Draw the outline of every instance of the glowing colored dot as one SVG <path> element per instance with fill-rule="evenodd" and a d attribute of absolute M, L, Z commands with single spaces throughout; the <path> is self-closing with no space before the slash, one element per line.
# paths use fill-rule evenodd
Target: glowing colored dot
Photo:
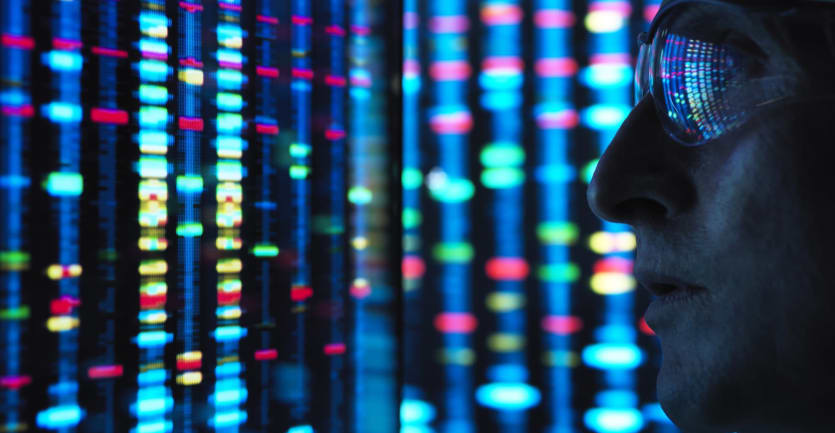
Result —
<path fill-rule="evenodd" d="M 644 421 L 641 412 L 636 409 L 594 408 L 587 411 L 584 416 L 584 422 L 589 429 L 599 432 L 618 432 L 631 433 L 640 431 L 644 426 Z"/>
<path fill-rule="evenodd" d="M 403 399 L 400 408 L 400 419 L 403 424 L 428 424 L 436 417 L 436 409 L 429 403 L 425 401 L 413 399 Z"/>
<path fill-rule="evenodd" d="M 486 298 L 486 305 L 491 311 L 498 312 L 507 312 L 521 309 L 525 304 L 525 297 L 523 294 L 510 292 L 495 292 L 490 294 Z"/>
<path fill-rule="evenodd" d="M 204 82 L 204 78 L 203 71 L 198 69 L 189 68 L 185 68 L 178 71 L 178 76 L 179 80 L 192 85 L 198 86 L 202 86 Z"/>
<path fill-rule="evenodd" d="M 583 70 L 581 76 L 581 80 L 587 85 L 591 87 L 601 88 L 606 87 L 622 87 L 632 83 L 633 77 L 633 70 L 628 64 L 608 63 L 592 64 Z"/>
<path fill-rule="evenodd" d="M 352 239 L 351 242 L 352 247 L 357 250 L 360 251 L 364 250 L 368 245 L 368 239 L 362 236 L 357 236 Z"/>
<path fill-rule="evenodd" d="M 364 298 L 371 294 L 371 288 L 369 283 L 366 279 L 362 278 L 356 278 L 353 282 L 349 290 L 351 295 L 355 298 L 360 299 Z"/>
<path fill-rule="evenodd" d="M 430 193 L 434 199 L 444 203 L 457 203 L 469 200 L 473 196 L 475 189 L 471 181 L 463 178 L 459 179 L 450 179 L 445 176 L 437 182 L 429 182 Z"/>
<path fill-rule="evenodd" d="M 598 130 L 616 128 L 624 121 L 631 111 L 631 107 L 627 105 L 598 104 L 587 108 L 582 113 L 581 117 L 584 123 L 592 129 Z"/>
<path fill-rule="evenodd" d="M 0 320 L 23 320 L 28 319 L 30 315 L 30 311 L 29 306 L 25 305 L 14 308 L 0 309 Z"/>
<path fill-rule="evenodd" d="M 300 165 L 291 165 L 289 171 L 290 177 L 293 179 L 306 179 L 310 171 L 309 167 Z"/>
<path fill-rule="evenodd" d="M 509 257 L 497 257 L 489 259 L 485 266 L 485 270 L 488 277 L 495 280 L 510 281 L 518 281 L 523 280 L 528 276 L 529 270 L 529 265 L 523 258 Z"/>
<path fill-rule="evenodd" d="M 503 167 L 499 168 L 490 168 L 483 171 L 481 175 L 481 181 L 484 186 L 492 189 L 511 188 L 519 186 L 523 184 L 525 180 L 525 173 L 522 169 L 507 167 Z"/>
<path fill-rule="evenodd" d="M 573 245 L 576 241 L 579 235 L 579 229 L 575 223 L 564 221 L 557 221 L 553 222 L 544 222 L 537 225 L 536 230 L 537 237 L 544 245 Z"/>
<path fill-rule="evenodd" d="M 480 386 L 476 391 L 476 399 L 481 405 L 498 410 L 525 410 L 537 405 L 542 397 L 539 390 L 525 383 L 503 382 L 497 382 Z"/>
<path fill-rule="evenodd" d="M 579 317 L 573 316 L 568 316 L 550 315 L 544 317 L 541 322 L 541 328 L 547 332 L 559 335 L 569 335 L 577 332 L 583 328 L 583 321 Z"/>
<path fill-rule="evenodd" d="M 63 265 L 53 264 L 48 267 L 46 271 L 48 277 L 53 280 L 58 280 L 66 278 L 75 278 L 80 276 L 82 272 L 82 268 L 80 264 Z"/>
<path fill-rule="evenodd" d="M 203 227 L 201 223 L 184 223 L 178 225 L 176 230 L 177 236 L 186 237 L 195 237 L 202 236 L 203 232 Z"/>
<path fill-rule="evenodd" d="M 582 351 L 582 358 L 585 364 L 600 369 L 632 369 L 638 367 L 643 361 L 643 354 L 639 348 L 632 344 L 606 343 L 602 343 L 588 346 Z"/>
<path fill-rule="evenodd" d="M 77 328 L 80 322 L 78 318 L 74 317 L 66 316 L 57 316 L 51 317 L 47 320 L 47 328 L 52 332 L 63 332 L 71 330 Z"/>
<path fill-rule="evenodd" d="M 470 333 L 474 331 L 477 326 L 477 320 L 473 314 L 467 313 L 454 313 L 448 312 L 446 313 L 441 313 L 436 316 L 433 323 L 437 330 L 444 333 Z"/>
<path fill-rule="evenodd" d="M 20 271 L 28 268 L 30 259 L 30 254 L 22 251 L 0 251 L 0 271 Z"/>
<path fill-rule="evenodd" d="M 168 268 L 167 261 L 160 259 L 153 260 L 145 260 L 140 263 L 139 270 L 139 274 L 145 276 L 153 276 L 166 275 Z"/>
<path fill-rule="evenodd" d="M 219 273 L 239 273 L 242 269 L 242 263 L 240 259 L 236 258 L 226 258 L 218 260 L 216 267 L 216 271 Z"/>
<path fill-rule="evenodd" d="M 279 254 L 279 249 L 277 246 L 269 244 L 259 244 L 254 246 L 252 250 L 252 254 L 257 257 L 275 257 Z"/>
<path fill-rule="evenodd" d="M 303 158 L 308 156 L 311 152 L 311 148 L 309 145 L 301 143 L 292 143 L 289 147 L 289 152 L 292 157 L 299 158 Z"/>
<path fill-rule="evenodd" d="M 177 176 L 176 182 L 177 190 L 181 192 L 191 193 L 198 192 L 202 192 L 203 186 L 203 181 L 202 177 L 198 176 L 191 176 L 185 175 L 183 176 Z"/>
<path fill-rule="evenodd" d="M 542 361 L 545 366 L 552 367 L 567 367 L 572 368 L 578 366 L 581 358 L 575 353 L 571 351 L 559 350 L 547 351 L 543 353 Z"/>
<path fill-rule="evenodd" d="M 473 364 L 475 360 L 475 353 L 472 349 L 464 348 L 447 348 L 439 350 L 437 357 L 438 362 L 444 364 L 448 364 L 465 366 L 469 366 Z"/>
<path fill-rule="evenodd" d="M 59 172 L 51 172 L 48 176 L 44 183 L 44 187 L 51 196 L 78 196 L 82 194 L 83 190 L 83 178 L 79 173 Z"/>
<path fill-rule="evenodd" d="M 404 228 L 409 229 L 418 227 L 422 222 L 422 213 L 418 209 L 410 208 L 404 208 L 402 215 L 402 221 Z"/>
<path fill-rule="evenodd" d="M 355 186 L 349 189 L 348 196 L 348 200 L 352 203 L 359 205 L 363 205 L 367 204 L 371 202 L 373 197 L 371 190 L 367 188 L 360 186 Z"/>
<path fill-rule="evenodd" d="M 474 252 L 471 244 L 463 242 L 457 243 L 440 243 L 435 245 L 432 251 L 433 258 L 439 262 L 450 263 L 467 263 L 472 260 Z"/>
<path fill-rule="evenodd" d="M 592 33 L 608 33 L 617 31 L 623 28 L 625 23 L 625 17 L 621 12 L 612 10 L 591 11 L 585 18 L 585 27 Z"/>
<path fill-rule="evenodd" d="M 60 406 L 54 406 L 38 413 L 36 419 L 37 425 L 43 428 L 50 429 L 59 429 L 71 427 L 77 425 L 80 421 L 83 415 L 83 410 L 77 405 L 64 405 Z"/>
<path fill-rule="evenodd" d="M 403 277 L 408 279 L 415 278 L 420 278 L 424 273 L 426 269 L 425 263 L 421 257 L 408 255 L 404 257 L 402 263 L 402 271 Z"/>
<path fill-rule="evenodd" d="M 572 283 L 576 281 L 580 278 L 580 269 L 575 263 L 551 263 L 553 264 L 542 265 L 537 268 L 536 275 L 540 280 L 552 283 Z"/>
<path fill-rule="evenodd" d="M 603 295 L 614 295 L 626 293 L 635 289 L 636 285 L 636 280 L 632 275 L 615 272 L 596 273 L 591 277 L 590 286 L 595 293 Z"/>
<path fill-rule="evenodd" d="M 513 144 L 502 144 L 496 143 L 485 147 L 480 154 L 481 163 L 486 167 L 496 168 L 501 167 L 516 166 L 523 165 L 525 158 L 525 153 L 523 147 Z"/>
<path fill-rule="evenodd" d="M 501 353 L 505 353 L 519 351 L 525 347 L 526 341 L 525 336 L 523 335 L 507 333 L 494 333 L 487 338 L 487 345 L 490 350 Z"/>
<path fill-rule="evenodd" d="M 423 180 L 423 176 L 420 170 L 412 168 L 405 168 L 402 173 L 402 184 L 404 189 L 415 189 L 421 186 Z"/>
<path fill-rule="evenodd" d="M 189 371 L 177 375 L 176 379 L 176 383 L 180 385 L 187 386 L 192 386 L 200 384 L 202 381 L 202 373 L 199 371 Z"/>
<path fill-rule="evenodd" d="M 238 237 L 224 236 L 220 236 L 215 240 L 216 247 L 220 250 L 240 250 L 243 244 L 242 239 Z"/>
<path fill-rule="evenodd" d="M 626 252 L 633 251 L 637 245 L 637 241 L 634 233 L 630 232 L 611 233 L 609 232 L 596 232 L 590 236 L 588 244 L 591 250 L 598 254 L 604 254 L 616 252 Z"/>
<path fill-rule="evenodd" d="M 192 351 L 188 352 L 177 354 L 176 361 L 176 366 L 178 370 L 185 370 L 200 369 L 202 362 L 202 352 L 198 351 Z"/>

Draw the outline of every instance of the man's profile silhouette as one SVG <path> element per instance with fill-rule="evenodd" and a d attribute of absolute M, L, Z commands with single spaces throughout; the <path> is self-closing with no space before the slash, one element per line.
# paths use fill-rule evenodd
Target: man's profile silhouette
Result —
<path fill-rule="evenodd" d="M 636 105 L 600 160 L 586 194 L 591 208 L 598 217 L 631 225 L 638 239 L 634 272 L 641 285 L 656 296 L 645 317 L 659 338 L 664 359 L 657 377 L 657 396 L 666 414 L 684 432 L 737 432 L 742 433 L 835 432 L 835 208 L 835 3 L 824 1 L 665 0 L 649 31 L 641 36 L 641 52 L 636 65 Z"/>

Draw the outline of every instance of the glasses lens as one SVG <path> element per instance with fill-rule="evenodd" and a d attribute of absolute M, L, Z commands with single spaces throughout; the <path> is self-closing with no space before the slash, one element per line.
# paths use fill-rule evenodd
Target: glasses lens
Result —
<path fill-rule="evenodd" d="M 649 67 L 648 44 L 640 42 L 640 46 L 635 69 L 634 96 L 633 106 L 636 106 L 650 90 L 648 83 Z"/>
<path fill-rule="evenodd" d="M 744 105 L 740 106 L 738 98 L 729 97 L 737 93 L 742 84 L 742 71 L 736 66 L 741 64 L 735 52 L 727 46 L 674 34 L 666 30 L 660 30 L 653 42 L 653 57 L 658 56 L 658 73 L 654 80 L 659 89 L 655 89 L 656 105 L 665 128 L 677 141 L 690 146 L 698 145 L 716 138 L 739 125 L 745 115 Z"/>

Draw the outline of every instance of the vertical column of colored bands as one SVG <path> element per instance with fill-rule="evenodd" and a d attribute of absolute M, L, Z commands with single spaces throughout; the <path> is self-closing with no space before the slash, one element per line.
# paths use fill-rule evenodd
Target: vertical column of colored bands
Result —
<path fill-rule="evenodd" d="M 345 115 L 346 108 L 345 87 L 347 83 L 345 70 L 346 50 L 345 36 L 346 4 L 341 0 L 330 0 L 322 3 L 324 14 L 319 16 L 326 17 L 318 28 L 325 30 L 320 40 L 327 43 L 326 65 L 323 78 L 328 105 L 319 111 L 326 112 L 326 126 L 323 133 L 327 147 L 316 153 L 323 156 L 328 165 L 319 165 L 326 170 L 327 175 L 318 177 L 319 182 L 325 183 L 327 187 L 323 197 L 327 210 L 317 225 L 317 233 L 324 238 L 322 245 L 327 245 L 328 260 L 322 260 L 327 267 L 328 276 L 318 279 L 323 286 L 320 294 L 329 314 L 323 314 L 325 320 L 319 322 L 325 329 L 320 332 L 324 341 L 320 352 L 326 359 L 327 372 L 319 373 L 328 375 L 327 386 L 328 401 L 318 404 L 323 410 L 319 412 L 327 416 L 327 421 L 318 423 L 321 429 L 337 433 L 351 431 L 346 425 L 345 413 L 347 384 L 345 351 L 346 343 L 346 326 L 344 312 L 346 307 L 347 253 L 345 246 L 346 226 L 346 138 Z"/>
<path fill-rule="evenodd" d="M 25 168 L 24 151 L 30 144 L 29 128 L 33 110 L 30 93 L 31 89 L 31 51 L 34 47 L 34 41 L 30 34 L 29 19 L 29 2 L 25 0 L 2 0 L 0 5 L 0 206 L 3 210 L 0 214 L 0 344 L 4 354 L 0 363 L 0 431 L 14 432 L 27 430 L 29 426 L 26 419 L 27 403 L 21 394 L 23 388 L 32 382 L 23 363 L 26 346 L 21 343 L 26 332 L 30 309 L 24 302 L 24 274 L 29 268 L 30 257 L 27 248 L 25 217 L 27 213 L 28 188 L 31 181 Z"/>
<path fill-rule="evenodd" d="M 313 22 L 310 0 L 292 0 L 291 9 L 292 40 L 291 85 L 293 120 L 292 129 L 295 138 L 290 148 L 291 165 L 289 171 L 292 182 L 293 203 L 292 207 L 295 211 L 293 234 L 296 261 L 291 282 L 290 298 L 293 303 L 292 312 L 295 316 L 294 328 L 291 332 L 294 339 L 291 361 L 297 365 L 300 371 L 307 372 L 308 368 L 305 357 L 307 333 L 305 325 L 307 315 L 308 299 L 313 295 L 310 279 L 309 247 L 310 239 L 310 189 L 311 111 L 311 96 L 313 73 L 311 62 L 312 33 L 311 29 Z M 301 387 L 291 409 L 291 423 L 297 425 L 289 430 L 305 431 L 308 427 L 310 398 L 308 389 Z"/>
<path fill-rule="evenodd" d="M 611 419 L 618 418 L 621 432 L 638 432 L 644 425 L 644 417 L 636 407 L 638 403 L 634 371 L 643 361 L 643 353 L 635 343 L 636 329 L 633 317 L 633 292 L 636 284 L 632 274 L 631 252 L 635 246 L 635 239 L 626 226 L 605 222 L 602 230 L 589 236 L 589 247 L 601 256 L 594 264 L 590 284 L 592 291 L 603 296 L 603 324 L 595 330 L 594 338 L 599 342 L 583 348 L 582 358 L 586 365 L 599 369 L 603 372 L 602 384 L 605 389 L 597 394 L 594 407 L 584 413 L 584 422 L 589 429 L 600 432 L 611 431 Z M 589 65 L 581 71 L 579 80 L 591 90 L 593 105 L 584 109 L 581 118 L 584 125 L 597 133 L 599 150 L 603 152 L 630 110 L 632 74 L 630 49 L 631 37 L 627 27 L 632 5 L 626 1 L 592 1 L 583 22 L 590 35 Z M 588 167 L 588 172 L 594 171 L 595 160 Z"/>
<path fill-rule="evenodd" d="M 258 334 L 254 359 L 259 362 L 257 396 L 259 418 L 257 424 L 264 432 L 271 426 L 270 400 L 272 365 L 270 361 L 278 359 L 277 343 L 274 339 L 276 318 L 271 314 L 272 288 L 275 283 L 270 270 L 270 261 L 275 259 L 279 253 L 278 243 L 274 233 L 276 227 L 277 211 L 274 157 L 274 149 L 279 131 L 278 118 L 278 100 L 274 96 L 278 91 L 278 78 L 280 73 L 274 53 L 279 19 L 273 0 L 258 0 L 256 4 L 255 42 L 256 46 L 255 68 L 256 76 L 254 83 L 256 90 L 255 113 L 256 151 L 260 174 L 257 180 L 257 196 L 255 204 L 257 219 L 255 229 L 257 240 L 250 253 L 257 259 L 256 280 L 260 288 L 259 325 L 255 327 Z M 227 299 L 227 294 L 218 293 L 218 305 L 238 299 Z"/>
<path fill-rule="evenodd" d="M 259 312 L 259 325 L 255 327 L 258 334 L 258 341 L 253 358 L 259 362 L 257 375 L 258 391 L 257 401 L 258 407 L 258 425 L 262 430 L 270 427 L 272 421 L 270 411 L 271 362 L 279 357 L 274 338 L 276 320 L 270 310 L 272 287 L 274 283 L 270 269 L 270 262 L 278 256 L 278 241 L 275 237 L 276 213 L 278 206 L 276 196 L 274 150 L 278 135 L 278 102 L 274 96 L 278 91 L 278 78 L 280 73 L 274 53 L 279 21 L 273 0 L 258 0 L 256 4 L 255 29 L 255 76 L 254 85 L 256 89 L 255 112 L 255 151 L 261 167 L 257 185 L 258 194 L 255 204 L 258 218 L 255 229 L 257 241 L 250 252 L 259 261 L 256 271 L 256 280 L 260 288 L 261 296 Z M 222 295 L 218 294 L 218 304 Z"/>
<path fill-rule="evenodd" d="M 390 280 L 389 266 L 396 265 L 398 258 L 389 257 L 389 238 L 393 222 L 389 222 L 390 184 L 389 179 L 390 145 L 387 135 L 387 119 L 388 77 L 384 76 L 386 65 L 386 35 L 381 32 L 382 20 L 393 19 L 384 15 L 386 8 L 382 3 L 370 0 L 359 0 L 352 3 L 350 10 L 350 39 L 349 43 L 350 79 L 349 103 L 350 119 L 349 155 L 348 159 L 349 181 L 348 199 L 351 205 L 351 240 L 353 260 L 351 343 L 353 388 L 349 399 L 352 404 L 349 416 L 353 424 L 348 430 L 372 433 L 397 431 L 398 390 L 396 380 L 396 363 L 395 310 L 396 294 Z M 328 349 L 335 354 L 345 353 L 344 343 Z"/>
<path fill-rule="evenodd" d="M 243 222 L 242 204 L 243 196 L 241 183 L 244 172 L 241 160 L 248 143 L 242 138 L 243 120 L 241 112 L 243 108 L 243 79 L 225 80 L 226 75 L 239 75 L 246 60 L 242 54 L 243 41 L 246 36 L 240 24 L 241 7 L 240 0 L 223 0 L 218 3 L 218 23 L 216 29 L 218 47 L 216 55 L 218 64 L 216 105 L 217 109 L 215 146 L 217 157 L 216 215 L 217 233 L 216 246 L 218 253 L 216 268 L 218 275 L 218 301 L 222 298 L 228 302 L 218 303 L 216 312 L 217 326 L 214 332 L 217 350 L 216 383 L 210 402 L 214 408 L 214 415 L 209 424 L 218 432 L 236 433 L 240 425 L 247 420 L 247 412 L 240 407 L 246 402 L 248 391 L 241 377 L 243 366 L 239 356 L 239 341 L 248 331 L 239 324 L 241 316 L 240 298 L 225 298 L 227 287 L 242 288 L 241 226 Z"/>
<path fill-rule="evenodd" d="M 181 1 L 177 9 L 178 36 L 177 40 L 178 66 L 177 113 L 178 117 L 176 143 L 176 187 L 178 200 L 177 219 L 177 248 L 178 260 L 177 279 L 181 309 L 177 326 L 176 384 L 182 386 L 178 391 L 176 430 L 184 432 L 198 431 L 201 427 L 194 424 L 200 415 L 196 407 L 194 386 L 202 383 L 202 352 L 199 317 L 201 288 L 200 281 L 201 239 L 203 234 L 201 197 L 204 189 L 201 148 L 204 125 L 201 100 L 204 77 L 202 52 L 203 32 L 203 5 L 197 1 L 191 2 Z M 221 166 L 217 165 L 217 178 L 221 179 Z M 223 81 L 223 76 L 218 72 L 217 82 Z M 233 287 L 229 289 L 239 291 L 240 287 Z M 234 172 L 234 166 L 229 171 Z"/>
<path fill-rule="evenodd" d="M 420 376 L 428 370 L 421 360 L 424 331 L 427 327 L 421 300 L 425 290 L 423 282 L 426 267 L 422 252 L 422 227 L 421 187 L 423 183 L 423 173 L 421 169 L 420 97 L 421 93 L 421 68 L 419 48 L 420 26 L 420 16 L 418 10 L 418 0 L 403 0 L 403 77 L 402 81 L 403 99 L 402 117 L 403 133 L 402 141 L 403 145 L 402 201 L 403 253 L 402 269 L 404 297 L 404 308 L 401 313 L 405 315 L 404 339 L 402 343 L 405 383 L 402 393 L 401 414 L 401 433 L 413 431 L 427 431 L 435 416 L 435 407 L 429 401 Z"/>
<path fill-rule="evenodd" d="M 90 109 L 90 118 L 96 125 L 96 134 L 98 161 L 96 209 L 99 236 L 96 243 L 97 268 L 93 287 L 88 287 L 87 296 L 95 296 L 96 313 L 87 319 L 87 326 L 95 326 L 97 337 L 91 365 L 87 365 L 87 378 L 93 380 L 101 399 L 88 406 L 89 415 L 85 421 L 86 425 L 94 425 L 97 430 L 108 433 L 115 432 L 117 398 L 115 379 L 123 374 L 123 366 L 117 363 L 116 344 L 116 329 L 117 243 L 117 145 L 121 127 L 128 124 L 129 113 L 119 107 L 118 95 L 125 84 L 125 76 L 119 74 L 120 63 L 125 62 L 128 52 L 119 48 L 118 33 L 120 29 L 119 11 L 120 3 L 107 1 L 97 4 L 98 23 L 94 46 L 90 50 L 98 67 L 98 90 L 95 100 L 96 106 Z M 139 249 L 149 246 L 144 239 L 139 241 Z M 82 424 L 81 429 L 91 428 Z"/>
<path fill-rule="evenodd" d="M 470 237 L 470 201 L 474 193 L 474 186 L 469 177 L 469 133 L 473 125 L 472 115 L 468 106 L 468 82 L 472 73 L 468 59 L 467 38 L 469 22 L 466 3 L 446 0 L 433 0 L 429 5 L 429 21 L 431 48 L 429 69 L 431 80 L 431 103 L 435 105 L 430 109 L 429 122 L 435 138 L 436 165 L 427 176 L 426 183 L 431 197 L 438 202 L 439 238 L 432 247 L 432 256 L 441 272 L 432 283 L 438 288 L 442 311 L 434 317 L 434 326 L 441 334 L 443 345 L 438 354 L 438 362 L 443 365 L 443 395 L 440 408 L 439 432 L 471 433 L 475 431 L 473 397 L 473 364 L 475 360 L 472 337 L 477 324 L 472 305 L 471 264 L 474 253 Z"/>
<path fill-rule="evenodd" d="M 551 433 L 574 431 L 575 417 L 572 401 L 572 368 L 578 364 L 578 356 L 572 350 L 572 335 L 582 328 L 581 318 L 571 315 L 571 288 L 579 276 L 579 267 L 570 261 L 570 246 L 577 241 L 579 230 L 577 225 L 570 220 L 571 214 L 570 204 L 571 184 L 576 178 L 576 170 L 570 161 L 571 131 L 578 123 L 578 115 L 572 104 L 573 78 L 579 67 L 572 55 L 572 28 L 575 21 L 571 0 L 535 0 L 534 5 L 534 73 L 535 77 L 533 114 L 536 127 L 536 166 L 533 173 L 537 182 L 537 216 L 536 237 L 539 247 L 539 263 L 536 271 L 541 301 L 538 311 L 542 336 L 543 400 L 546 416 L 543 431 Z"/>
<path fill-rule="evenodd" d="M 167 155 L 172 139 L 168 131 L 170 123 L 168 110 L 170 69 L 167 63 L 168 53 L 169 20 L 165 12 L 166 4 L 164 0 L 143 0 L 138 18 L 140 59 L 138 63 L 139 79 L 139 107 L 137 140 L 140 153 L 138 164 L 139 186 L 140 265 L 138 271 L 140 275 L 139 302 L 139 331 L 137 338 L 139 357 L 137 383 L 138 387 L 137 398 L 131 409 L 137 419 L 136 432 L 171 432 L 173 425 L 169 413 L 174 403 L 170 388 L 166 386 L 168 375 L 164 362 L 165 346 L 173 337 L 165 331 L 166 314 L 168 264 L 165 253 L 168 247 L 166 232 L 169 196 Z"/>
<path fill-rule="evenodd" d="M 83 190 L 83 179 L 80 173 L 80 125 L 82 118 L 80 78 L 83 64 L 81 53 L 81 1 L 56 1 L 51 3 L 52 50 L 44 54 L 42 60 L 52 72 L 52 88 L 55 99 L 41 107 L 43 116 L 54 124 L 52 147 L 57 158 L 53 166 L 56 170 L 49 173 L 43 183 L 46 193 L 52 197 L 51 210 L 52 223 L 58 234 L 57 262 L 46 268 L 47 277 L 57 285 L 57 297 L 51 300 L 51 305 L 64 304 L 67 308 L 51 308 L 51 314 L 46 324 L 48 330 L 57 334 L 56 367 L 57 382 L 48 387 L 50 406 L 37 414 L 36 422 L 40 428 L 72 431 L 82 418 L 83 412 L 77 401 L 78 387 L 78 309 L 80 293 L 79 280 L 82 270 L 79 260 L 79 248 L 80 196 Z"/>
<path fill-rule="evenodd" d="M 525 411 L 539 403 L 540 391 L 527 384 L 529 374 L 526 359 L 526 281 L 529 274 L 529 265 L 525 255 L 523 223 L 525 172 L 523 166 L 527 154 L 522 146 L 523 121 L 521 110 L 523 101 L 524 63 L 521 54 L 520 28 L 523 12 L 517 1 L 487 0 L 481 4 L 480 15 L 485 33 L 479 82 L 482 90 L 480 105 L 489 115 L 491 127 L 488 136 L 490 141 L 483 145 L 480 152 L 480 161 L 483 167 L 480 178 L 482 185 L 490 191 L 491 218 L 487 225 L 491 227 L 493 246 L 491 256 L 485 264 L 485 272 L 490 282 L 486 302 L 489 311 L 494 314 L 487 342 L 487 383 L 477 387 L 476 398 L 479 404 L 492 409 L 497 430 L 503 432 L 527 432 L 527 417 Z"/>

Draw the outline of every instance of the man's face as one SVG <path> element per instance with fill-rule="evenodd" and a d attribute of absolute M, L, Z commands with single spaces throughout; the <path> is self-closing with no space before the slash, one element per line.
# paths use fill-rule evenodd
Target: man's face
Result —
<path fill-rule="evenodd" d="M 657 382 L 657 397 L 668 416 L 685 432 L 768 432 L 833 431 L 834 420 L 825 418 L 831 411 L 825 404 L 833 399 L 835 355 L 835 263 L 831 259 L 835 242 L 835 134 L 825 104 L 780 105 L 762 112 L 739 129 L 698 147 L 684 147 L 667 136 L 660 125 L 651 97 L 646 98 L 633 110 L 599 162 L 588 190 L 588 202 L 598 217 L 632 225 L 638 241 L 635 263 L 636 275 L 666 275 L 706 289 L 692 300 L 666 307 L 648 321 L 660 340 L 663 359 Z"/>

